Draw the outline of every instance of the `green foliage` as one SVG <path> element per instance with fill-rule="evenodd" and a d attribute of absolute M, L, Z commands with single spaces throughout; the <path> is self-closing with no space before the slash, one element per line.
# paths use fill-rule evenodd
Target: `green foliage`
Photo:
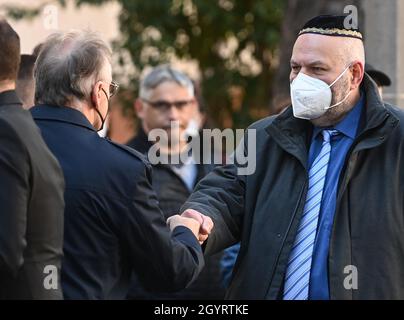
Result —
<path fill-rule="evenodd" d="M 115 49 L 122 49 L 130 53 L 131 59 L 137 70 L 141 70 L 146 66 L 153 66 L 170 61 L 173 56 L 198 61 L 202 76 L 202 90 L 208 113 L 219 126 L 229 125 L 237 128 L 244 127 L 260 116 L 259 110 L 269 111 L 272 71 L 271 66 L 275 50 L 279 42 L 280 28 L 285 1 L 279 0 L 117 0 L 122 8 L 119 18 L 123 41 L 115 44 Z M 75 0 L 77 5 L 85 4 L 100 5 L 109 0 Z M 137 90 L 139 72 L 130 86 Z M 231 121 L 224 121 L 230 117 Z"/>
<path fill-rule="evenodd" d="M 146 65 L 155 65 L 168 61 L 173 54 L 181 58 L 197 60 L 202 73 L 202 90 L 207 106 L 209 114 L 215 118 L 217 124 L 222 125 L 229 114 L 233 119 L 231 124 L 235 127 L 244 127 L 254 120 L 249 109 L 269 109 L 271 78 L 271 59 L 279 41 L 283 5 L 284 1 L 278 0 L 221 0 L 217 1 L 197 0 L 151 0 L 145 1 L 121 0 L 122 10 L 120 17 L 121 32 L 126 36 L 122 46 L 130 52 L 133 62 L 140 70 Z M 237 88 L 240 93 L 236 98 L 229 88 Z M 222 47 L 227 43 L 227 48 Z"/>
<path fill-rule="evenodd" d="M 23 9 L 16 7 L 6 7 L 7 15 L 13 19 L 18 20 L 23 18 L 28 20 L 37 17 L 40 12 L 40 9 L 36 8 L 32 9 Z"/>

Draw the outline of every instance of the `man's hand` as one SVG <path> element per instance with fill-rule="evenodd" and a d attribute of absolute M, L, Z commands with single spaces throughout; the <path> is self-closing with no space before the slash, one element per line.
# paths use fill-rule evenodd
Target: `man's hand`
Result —
<path fill-rule="evenodd" d="M 197 221 L 200 225 L 199 233 L 197 237 L 201 245 L 205 241 L 206 241 L 213 228 L 214 224 L 211 218 L 205 215 L 204 215 L 197 211 L 192 209 L 186 209 L 181 215 L 182 217 L 191 218 Z"/>
<path fill-rule="evenodd" d="M 170 217 L 167 219 L 167 224 L 172 232 L 177 226 L 184 226 L 190 229 L 198 240 L 199 233 L 201 226 L 201 225 L 197 220 L 185 217 L 183 217 L 179 215 L 175 215 Z"/>

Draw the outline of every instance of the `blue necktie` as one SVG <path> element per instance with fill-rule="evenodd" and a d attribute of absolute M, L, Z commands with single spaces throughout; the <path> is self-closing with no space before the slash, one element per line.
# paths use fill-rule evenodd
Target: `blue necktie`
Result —
<path fill-rule="evenodd" d="M 307 196 L 302 216 L 294 243 L 289 258 L 286 274 L 284 291 L 283 300 L 307 300 L 309 293 L 309 285 L 311 265 L 314 245 L 317 229 L 319 215 L 320 211 L 323 192 L 331 150 L 331 136 L 337 134 L 337 130 L 322 130 L 323 142 L 321 150 L 319 154 L 314 161 L 309 171 L 309 184 Z"/>

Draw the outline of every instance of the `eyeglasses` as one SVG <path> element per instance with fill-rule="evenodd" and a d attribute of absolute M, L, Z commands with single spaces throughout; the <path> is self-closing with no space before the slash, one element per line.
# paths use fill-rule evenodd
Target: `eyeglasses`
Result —
<path fill-rule="evenodd" d="M 113 81 L 111 81 L 111 83 L 109 85 L 109 92 L 110 92 L 109 96 L 110 98 L 116 94 L 119 88 L 119 84 Z"/>
<path fill-rule="evenodd" d="M 119 87 L 119 84 L 114 81 L 112 81 L 109 83 L 105 81 L 101 80 L 101 81 L 109 84 L 109 96 L 106 97 L 109 99 L 114 96 L 117 92 Z"/>
<path fill-rule="evenodd" d="M 161 111 L 167 111 L 171 109 L 171 106 L 174 106 L 176 109 L 181 110 L 186 107 L 195 102 L 194 101 L 193 99 L 189 100 L 183 100 L 171 102 L 163 100 L 153 101 L 154 102 L 144 99 L 140 99 L 150 105 L 154 108 Z"/>

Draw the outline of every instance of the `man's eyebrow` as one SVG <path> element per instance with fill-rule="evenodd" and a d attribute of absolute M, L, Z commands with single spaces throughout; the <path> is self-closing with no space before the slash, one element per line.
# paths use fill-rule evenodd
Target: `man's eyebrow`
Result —
<path fill-rule="evenodd" d="M 319 65 L 324 66 L 328 66 L 325 62 L 318 60 L 314 60 L 316 61 L 312 61 L 307 64 L 310 66 L 316 66 L 314 65 L 318 66 Z"/>
<path fill-rule="evenodd" d="M 313 60 L 315 61 L 311 61 L 308 63 L 303 63 L 303 64 L 311 67 L 316 66 L 323 66 L 328 67 L 328 65 L 324 62 L 320 60 Z M 301 65 L 301 63 L 296 62 L 298 61 L 292 60 L 290 62 L 291 65 Z"/>

